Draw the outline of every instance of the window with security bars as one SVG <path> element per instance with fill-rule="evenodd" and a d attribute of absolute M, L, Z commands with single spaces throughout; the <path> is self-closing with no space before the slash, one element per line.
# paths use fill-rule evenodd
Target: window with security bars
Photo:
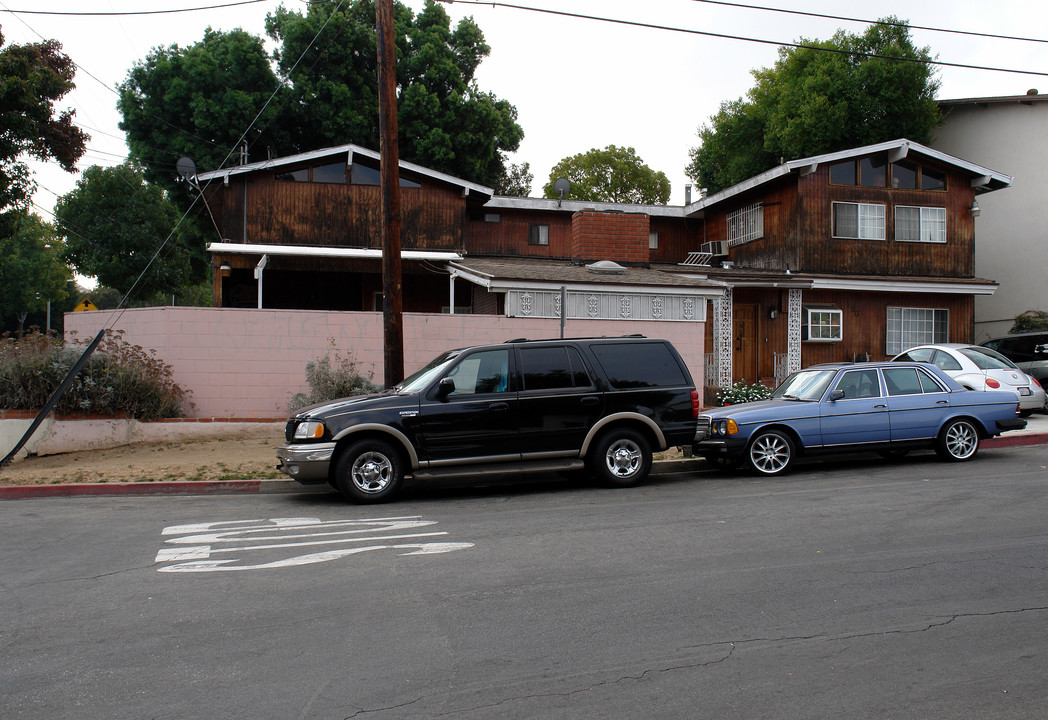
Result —
<path fill-rule="evenodd" d="M 885 240 L 885 206 L 880 204 L 873 204 L 833 202 L 833 238 L 862 239 Z"/>
<path fill-rule="evenodd" d="M 895 240 L 901 242 L 946 243 L 946 208 L 928 207 L 896 206 L 895 211 Z"/>
<path fill-rule="evenodd" d="M 763 237 L 763 205 L 758 203 L 730 212 L 727 217 L 727 238 L 729 246 L 735 246 Z"/>
<path fill-rule="evenodd" d="M 895 355 L 909 348 L 923 344 L 948 342 L 948 310 L 942 309 L 891 307 L 887 308 L 886 354 Z"/>

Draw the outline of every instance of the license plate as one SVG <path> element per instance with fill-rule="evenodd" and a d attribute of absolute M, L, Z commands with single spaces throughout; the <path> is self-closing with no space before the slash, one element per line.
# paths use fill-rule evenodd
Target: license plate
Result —
<path fill-rule="evenodd" d="M 1029 387 L 1020 387 L 1019 390 L 1019 394 L 1022 396 L 1030 396 L 1032 393 Z"/>

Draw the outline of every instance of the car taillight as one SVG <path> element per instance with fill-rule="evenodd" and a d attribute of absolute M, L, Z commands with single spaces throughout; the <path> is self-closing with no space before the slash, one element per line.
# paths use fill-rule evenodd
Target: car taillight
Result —
<path fill-rule="evenodd" d="M 699 398 L 699 393 L 694 389 L 691 393 L 692 411 L 694 419 L 698 417 L 700 407 Z"/>
<path fill-rule="evenodd" d="M 985 383 L 988 387 L 996 389 L 1000 387 L 1000 383 L 996 380 L 992 378 L 986 378 Z"/>
<path fill-rule="evenodd" d="M 1042 387 L 1042 385 L 1035 377 L 1034 379 L 1031 375 L 1030 379 L 1032 383 L 1038 387 Z"/>

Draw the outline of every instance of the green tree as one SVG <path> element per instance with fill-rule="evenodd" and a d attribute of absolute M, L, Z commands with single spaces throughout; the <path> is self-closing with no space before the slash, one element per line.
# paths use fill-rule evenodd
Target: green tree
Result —
<path fill-rule="evenodd" d="M 74 88 L 75 66 L 69 58 L 60 52 L 62 46 L 54 40 L 39 43 L 6 46 L 0 52 L 0 212 L 14 205 L 25 205 L 34 188 L 27 166 L 18 159 L 26 154 L 43 161 L 56 160 L 66 171 L 75 172 L 75 165 L 84 152 L 87 135 L 73 124 L 74 110 L 64 110 L 56 115 L 54 105 Z M 7 227 L 2 232 L 10 232 L 13 228 Z M 4 38 L 0 33 L 0 47 Z"/>
<path fill-rule="evenodd" d="M 478 88 L 474 73 L 490 51 L 477 24 L 465 17 L 452 31 L 449 16 L 441 6 L 429 0 L 418 15 L 399 3 L 395 3 L 395 37 L 397 59 L 399 150 L 400 158 L 492 187 L 505 173 L 505 154 L 517 150 L 523 137 L 514 105 Z M 379 147 L 375 20 L 373 0 L 359 0 L 337 9 L 331 2 L 310 4 L 305 14 L 281 8 L 267 18 L 267 33 L 282 45 L 277 55 L 279 72 L 289 79 L 289 95 L 280 118 L 296 150 L 308 150 L 351 142 L 375 149 Z M 321 41 L 310 45 L 320 32 Z M 330 20 L 323 34 L 319 31 Z"/>
<path fill-rule="evenodd" d="M 530 171 L 530 164 L 526 162 L 521 164 L 509 164 L 502 175 L 498 179 L 494 186 L 496 194 L 505 196 L 524 197 L 529 197 L 534 179 L 534 175 Z"/>
<path fill-rule="evenodd" d="M 931 131 L 940 124 L 940 114 L 934 97 L 939 85 L 934 75 L 929 48 L 914 46 L 906 23 L 890 16 L 859 35 L 839 31 L 828 41 L 799 40 L 806 47 L 781 49 L 775 66 L 754 71 L 755 84 L 744 99 L 722 104 L 719 112 L 699 130 L 700 145 L 692 149 L 687 174 L 712 193 L 773 167 L 781 158 L 796 159 L 904 137 L 923 143 L 929 142 Z"/>
<path fill-rule="evenodd" d="M 121 129 L 125 131 L 130 154 L 145 170 L 145 179 L 186 198 L 184 185 L 179 184 L 175 164 L 183 155 L 192 158 L 200 169 L 218 168 L 237 147 L 238 140 L 262 109 L 266 108 L 260 122 L 248 138 L 252 144 L 272 145 L 279 149 L 285 141 L 274 121 L 279 103 L 265 104 L 279 84 L 261 39 L 240 29 L 227 32 L 216 31 L 208 27 L 202 40 L 188 47 L 171 46 L 157 48 L 132 68 L 119 90 L 118 108 L 122 115 Z"/>
<path fill-rule="evenodd" d="M 58 200 L 55 207 L 56 226 L 66 238 L 64 256 L 82 274 L 97 277 L 100 283 L 127 293 L 176 226 L 180 215 L 159 186 L 148 184 L 140 170 L 126 163 L 106 169 L 95 165 L 87 169 L 73 190 Z M 143 294 L 158 292 L 170 294 L 190 281 L 189 251 L 177 235 L 171 239 L 149 267 L 138 288 Z"/>
<path fill-rule="evenodd" d="M 37 216 L 22 210 L 11 210 L 4 214 L 5 232 L 0 232 L 0 316 L 16 321 L 19 334 L 23 332 L 26 315 L 31 312 L 45 311 L 48 302 L 62 302 L 69 295 L 67 280 L 72 278 L 72 273 L 60 258 L 60 244 L 52 227 Z"/>
<path fill-rule="evenodd" d="M 619 147 L 611 145 L 603 149 L 595 149 L 563 159 L 552 168 L 547 184 L 543 188 L 544 198 L 559 198 L 553 187 L 557 178 L 567 178 L 571 184 L 570 190 L 564 195 L 566 199 L 624 203 L 667 204 L 671 191 L 670 181 L 663 172 L 653 170 L 643 163 L 632 147 Z"/>

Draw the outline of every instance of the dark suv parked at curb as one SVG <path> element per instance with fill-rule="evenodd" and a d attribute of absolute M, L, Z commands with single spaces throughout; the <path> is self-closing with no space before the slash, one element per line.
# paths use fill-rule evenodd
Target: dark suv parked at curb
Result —
<path fill-rule="evenodd" d="M 401 383 L 378 394 L 346 398 L 304 408 L 286 423 L 286 444 L 278 449 L 279 469 L 303 484 L 328 482 L 353 501 L 368 503 L 387 501 L 397 493 L 406 474 L 418 480 L 449 476 L 477 476 L 527 471 L 569 471 L 587 469 L 607 485 L 625 487 L 644 481 L 650 470 L 653 450 L 692 444 L 700 400 L 687 366 L 668 340 L 627 337 L 531 341 L 519 340 L 447 351 Z"/>
<path fill-rule="evenodd" d="M 1048 391 L 1048 331 L 1031 331 L 1023 333 L 1010 335 L 982 342 L 982 346 L 992 349 L 1003 355 L 1012 361 L 1024 372 L 1038 380 L 1043 387 Z"/>

